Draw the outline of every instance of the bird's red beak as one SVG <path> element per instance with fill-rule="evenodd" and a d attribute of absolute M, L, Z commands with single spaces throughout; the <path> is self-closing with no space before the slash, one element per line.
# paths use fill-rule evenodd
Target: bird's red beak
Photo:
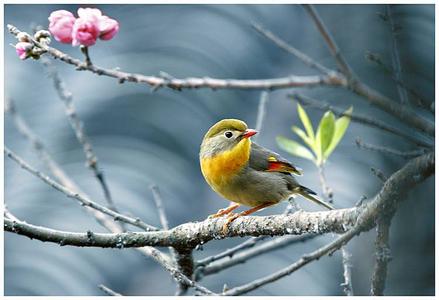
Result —
<path fill-rule="evenodd" d="M 247 130 L 243 132 L 242 136 L 244 137 L 242 138 L 248 138 L 258 133 L 259 132 L 253 129 L 247 129 Z"/>

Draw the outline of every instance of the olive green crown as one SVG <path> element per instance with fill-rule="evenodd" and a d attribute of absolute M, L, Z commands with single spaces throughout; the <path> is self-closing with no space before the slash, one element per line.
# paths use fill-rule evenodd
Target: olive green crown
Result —
<path fill-rule="evenodd" d="M 211 127 L 204 137 L 204 139 L 206 139 L 214 136 L 224 130 L 233 130 L 244 131 L 248 128 L 246 123 L 240 120 L 236 119 L 223 119 Z"/>

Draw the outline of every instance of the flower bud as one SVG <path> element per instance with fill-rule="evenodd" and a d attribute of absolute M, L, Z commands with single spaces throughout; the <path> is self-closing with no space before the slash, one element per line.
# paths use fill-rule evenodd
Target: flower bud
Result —
<path fill-rule="evenodd" d="M 32 52 L 33 45 L 31 43 L 25 42 L 20 42 L 15 45 L 16 52 L 20 59 L 24 60 L 31 56 Z"/>
<path fill-rule="evenodd" d="M 16 35 L 18 36 L 16 36 L 20 43 L 21 42 L 30 42 L 31 40 L 29 34 L 28 34 L 24 32 L 21 32 Z"/>
<path fill-rule="evenodd" d="M 76 20 L 72 13 L 65 10 L 59 10 L 51 13 L 48 19 L 50 22 L 49 26 L 49 30 L 52 34 L 56 40 L 62 43 L 71 43 L 73 39 L 72 36 L 72 32 L 75 21 Z"/>
<path fill-rule="evenodd" d="M 99 30 L 97 18 L 83 18 L 81 17 L 75 20 L 72 33 L 73 38 L 72 45 L 74 46 L 83 45 L 88 47 L 94 45 L 99 35 Z"/>
<path fill-rule="evenodd" d="M 109 40 L 113 38 L 117 33 L 119 30 L 119 25 L 117 21 L 106 16 L 102 16 L 99 20 L 99 25 L 100 33 L 99 38 L 103 40 Z"/>

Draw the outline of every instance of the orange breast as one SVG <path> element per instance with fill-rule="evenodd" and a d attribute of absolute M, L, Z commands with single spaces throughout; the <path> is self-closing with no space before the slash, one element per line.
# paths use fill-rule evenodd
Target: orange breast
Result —
<path fill-rule="evenodd" d="M 250 156 L 250 149 L 251 143 L 248 139 L 244 139 L 236 145 L 233 149 L 222 152 L 212 157 L 204 158 L 200 161 L 202 173 L 206 180 L 213 189 L 224 196 L 223 192 L 227 187 L 228 182 L 247 164 Z"/>

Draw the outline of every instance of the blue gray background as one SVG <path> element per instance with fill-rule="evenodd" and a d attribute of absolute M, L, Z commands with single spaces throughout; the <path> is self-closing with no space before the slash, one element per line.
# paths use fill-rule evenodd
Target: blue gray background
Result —
<path fill-rule="evenodd" d="M 164 89 L 152 92 L 148 86 L 127 83 L 120 85 L 114 79 L 77 71 L 71 66 L 55 61 L 68 89 L 73 92 L 75 105 L 94 146 L 118 207 L 124 212 L 134 214 L 155 225 L 160 225 L 149 186 L 155 182 L 161 189 L 171 226 L 191 221 L 199 221 L 228 203 L 208 188 L 201 175 L 198 163 L 199 145 L 205 131 L 215 122 L 223 118 L 239 118 L 254 126 L 260 92 L 231 90 L 185 90 L 181 92 Z M 327 66 L 335 68 L 334 61 L 321 37 L 303 8 L 297 5 L 98 5 L 104 13 L 120 22 L 120 33 L 110 42 L 100 41 L 90 49 L 93 62 L 100 66 L 153 75 L 164 71 L 176 77 L 197 76 L 249 79 L 311 74 L 316 73 L 262 37 L 249 24 L 256 21 Z M 102 295 L 96 285 L 103 283 L 125 295 L 172 295 L 176 287 L 169 274 L 156 264 L 133 250 L 89 249 L 59 246 L 5 233 L 5 295 Z M 100 187 L 84 164 L 84 157 L 64 114 L 63 106 L 39 61 L 20 61 L 9 44 L 16 41 L 5 31 L 5 96 L 13 98 L 19 111 L 45 143 L 51 154 L 93 199 L 104 203 Z M 390 264 L 386 293 L 390 295 L 434 295 L 434 178 L 430 179 L 409 193 L 394 219 L 391 230 L 391 244 L 393 260 Z M 362 79 L 383 93 L 398 101 L 396 86 L 387 73 L 365 59 L 366 50 L 378 53 L 390 65 L 391 36 L 389 26 L 378 17 L 386 8 L 380 5 L 318 5 L 317 9 L 338 43 L 345 56 Z M 364 195 L 372 197 L 379 191 L 381 183 L 369 170 L 377 166 L 388 176 L 404 164 L 404 159 L 358 149 L 353 140 L 358 136 L 368 142 L 410 151 L 413 146 L 400 138 L 357 124 L 351 124 L 345 137 L 328 162 L 326 169 L 329 184 L 334 190 L 336 207 L 351 207 Z M 5 199 L 11 211 L 28 222 L 69 231 L 104 230 L 76 204 L 5 159 Z M 434 5 L 399 5 L 393 7 L 395 21 L 401 26 L 398 38 L 405 82 L 430 101 L 434 101 Z M 305 267 L 291 275 L 255 291 L 249 295 L 341 295 L 342 270 L 340 252 Z M 216 292 L 225 284 L 232 288 L 280 269 L 295 261 L 304 253 L 315 249 L 334 239 L 335 235 L 328 235 L 267 254 L 216 275 L 206 277 L 200 282 Z M 275 138 L 279 133 L 294 138 L 290 126 L 299 124 L 295 103 L 285 97 L 290 90 L 271 91 L 265 122 L 257 142 L 279 152 L 304 169 L 303 184 L 320 192 L 317 170 L 311 162 L 290 156 L 276 147 Z M 354 239 L 347 247 L 353 255 L 353 283 L 356 295 L 368 295 L 374 260 L 374 231 L 370 231 Z M 321 87 L 298 91 L 344 108 L 353 105 L 355 111 L 380 119 L 410 132 L 410 129 L 347 91 L 333 88 Z M 5 5 L 5 24 L 10 23 L 26 31 L 33 24 L 48 25 L 47 17 L 53 10 L 66 9 L 76 13 L 78 5 Z M 19 135 L 7 115 L 5 121 L 5 144 L 39 169 L 45 170 L 28 143 Z M 239 243 L 241 238 L 210 242 L 194 254 L 196 258 L 206 257 Z M 79 49 L 52 41 L 53 46 L 75 57 L 82 57 Z M 283 212 L 284 203 L 260 213 L 273 214 Z M 315 125 L 323 113 L 308 109 Z M 299 199 L 303 209 L 314 210 L 318 208 Z M 425 117 L 433 119 L 431 115 L 419 110 Z"/>

